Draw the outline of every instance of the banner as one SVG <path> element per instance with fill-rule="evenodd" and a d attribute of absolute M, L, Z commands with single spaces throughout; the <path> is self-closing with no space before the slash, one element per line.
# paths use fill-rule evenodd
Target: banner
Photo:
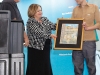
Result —
<path fill-rule="evenodd" d="M 54 22 L 55 23 L 56 23 L 58 18 L 69 18 L 71 17 L 73 8 L 77 5 L 75 1 L 76 0 L 21 0 L 18 4 L 18 6 L 20 10 L 21 14 L 25 24 L 26 24 L 28 18 L 27 13 L 29 5 L 33 4 L 31 3 L 40 4 L 42 6 L 43 16 L 48 17 L 50 21 Z M 56 50 L 56 51 L 52 48 L 51 53 L 51 61 L 53 73 L 53 75 L 74 75 L 74 69 L 72 61 L 72 51 L 70 50 Z M 100 52 L 98 51 L 97 50 L 96 58 L 97 74 L 95 75 L 99 75 L 100 74 L 99 72 L 100 66 L 99 68 L 100 64 L 100 60 L 98 59 L 100 59 L 99 55 L 100 57 Z M 25 58 L 25 69 L 26 71 L 27 61 L 27 48 L 24 48 Z M 83 63 L 85 64 L 84 71 L 84 75 L 88 75 L 87 67 L 85 62 Z M 97 49 L 100 50 L 100 41 L 97 46 Z M 89 2 L 94 1 L 96 2 L 96 1 L 100 1 L 98 0 L 89 0 Z M 99 32 L 97 31 L 99 35 L 99 39 L 100 37 L 100 30 Z M 55 33 L 55 31 L 51 32 L 54 33 Z M 52 47 L 53 47 L 54 45 L 53 43 Z M 52 42 L 54 43 L 53 39 Z M 100 3 L 100 2 L 98 2 L 96 3 Z"/>

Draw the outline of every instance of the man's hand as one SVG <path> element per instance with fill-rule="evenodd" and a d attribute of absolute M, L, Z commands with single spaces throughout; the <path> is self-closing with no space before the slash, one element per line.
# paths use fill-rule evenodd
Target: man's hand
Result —
<path fill-rule="evenodd" d="M 82 22 L 84 23 L 82 24 L 84 28 L 84 30 L 88 31 L 98 29 L 98 26 L 96 25 L 91 26 L 87 26 L 86 22 Z"/>
<path fill-rule="evenodd" d="M 84 30 L 89 30 L 89 26 L 88 28 L 86 22 L 82 22 L 84 23 L 82 24 L 84 28 Z"/>

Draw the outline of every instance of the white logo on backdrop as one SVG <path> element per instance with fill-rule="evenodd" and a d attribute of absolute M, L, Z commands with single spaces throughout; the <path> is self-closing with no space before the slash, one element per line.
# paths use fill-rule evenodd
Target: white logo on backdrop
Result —
<path fill-rule="evenodd" d="M 68 15 L 73 13 L 71 12 L 63 12 L 62 15 L 63 18 L 65 16 L 63 15 Z M 74 8 L 74 6 L 70 6 L 67 8 L 72 9 Z"/>
<path fill-rule="evenodd" d="M 67 54 L 63 53 L 65 54 L 58 54 L 61 56 L 72 56 L 72 53 L 65 53 Z"/>

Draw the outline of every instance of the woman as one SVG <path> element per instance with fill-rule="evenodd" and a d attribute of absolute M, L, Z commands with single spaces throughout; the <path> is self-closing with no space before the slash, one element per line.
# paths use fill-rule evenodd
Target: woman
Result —
<path fill-rule="evenodd" d="M 52 72 L 50 61 L 50 50 L 51 42 L 51 38 L 53 38 L 53 39 L 57 37 L 53 34 L 51 34 L 51 30 L 55 30 L 56 27 L 55 24 L 51 23 L 46 17 L 42 17 L 42 9 L 40 5 L 36 4 L 31 4 L 29 7 L 28 12 L 28 16 L 29 18 L 27 22 L 27 32 L 29 40 L 28 55 L 28 62 L 26 75 L 53 75 Z"/>

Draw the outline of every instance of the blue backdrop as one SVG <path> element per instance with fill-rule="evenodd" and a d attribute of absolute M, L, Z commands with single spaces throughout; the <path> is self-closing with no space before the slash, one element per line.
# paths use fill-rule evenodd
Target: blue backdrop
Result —
<path fill-rule="evenodd" d="M 72 13 L 73 8 L 77 5 L 75 1 L 76 0 L 20 0 L 20 3 L 19 1 L 18 6 L 20 11 L 25 24 L 26 24 L 28 18 L 27 13 L 28 8 L 30 4 L 36 3 L 41 5 L 43 10 L 43 15 L 49 18 L 49 20 L 55 23 L 57 22 L 57 18 L 62 18 L 62 17 L 66 18 L 70 18 Z M 70 50 L 56 50 L 56 51 L 52 49 L 51 52 L 51 62 L 53 71 L 53 75 L 74 75 L 74 69 L 72 61 L 72 51 Z M 100 75 L 100 50 L 99 52 L 100 48 L 100 41 L 98 41 L 97 44 L 96 59 L 96 75 Z M 90 3 L 92 3 L 98 5 L 99 9 L 100 7 L 100 0 L 86 0 Z M 27 49 L 28 48 L 24 47 L 25 61 L 25 70 L 26 72 L 27 62 Z M 85 66 L 84 69 L 84 74 L 82 75 L 88 75 L 87 66 L 86 68 L 86 64 L 84 61 Z M 96 31 L 98 32 L 99 39 L 100 37 L 100 31 Z M 53 39 L 52 42 L 54 43 Z M 2 0 L 0 0 L 1 3 Z M 56 32 L 51 32 L 54 33 Z M 26 25 L 25 26 L 26 28 Z"/>
<path fill-rule="evenodd" d="M 28 18 L 27 13 L 28 8 L 30 4 L 35 3 L 40 4 L 42 6 L 43 12 L 43 16 L 45 16 L 49 18 L 49 20 L 55 23 L 57 22 L 57 18 L 62 18 L 62 17 L 66 18 L 70 18 L 72 13 L 73 8 L 77 5 L 76 4 L 75 0 L 21 0 L 18 4 L 18 6 L 20 10 L 21 14 L 25 24 L 26 24 Z M 74 75 L 74 69 L 72 61 L 72 51 L 70 50 L 56 50 L 56 51 L 52 49 L 51 52 L 51 61 L 53 72 L 54 75 Z M 27 59 L 27 48 L 24 48 L 25 58 L 25 69 L 26 71 Z M 88 75 L 87 72 L 86 66 L 85 65 L 84 75 Z M 52 42 L 54 42 L 53 39 Z M 54 31 L 53 33 L 55 33 Z"/>

